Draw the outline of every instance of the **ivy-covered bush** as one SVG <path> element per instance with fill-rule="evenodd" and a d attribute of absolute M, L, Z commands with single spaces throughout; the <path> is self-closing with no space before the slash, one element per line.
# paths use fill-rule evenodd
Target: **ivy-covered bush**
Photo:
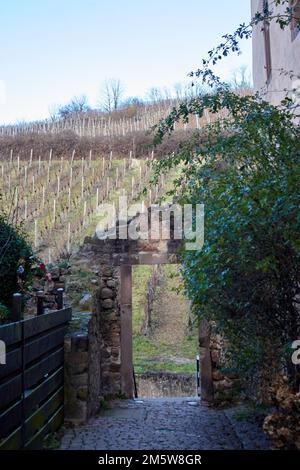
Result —
<path fill-rule="evenodd" d="M 32 261 L 32 249 L 21 229 L 8 222 L 5 216 L 0 216 L 0 304 L 10 308 L 13 294 L 20 291 L 22 287 L 18 281 L 18 268 L 22 265 L 22 274 L 21 272 L 22 281 L 25 284 L 29 277 Z"/>
<path fill-rule="evenodd" d="M 180 163 L 183 175 L 177 181 L 176 193 L 180 193 L 181 203 L 205 204 L 205 241 L 202 251 L 183 251 L 183 272 L 187 293 L 192 300 L 197 317 L 215 321 L 218 330 L 228 339 L 227 362 L 233 371 L 238 373 L 244 386 L 250 391 L 257 391 L 261 382 L 284 368 L 291 383 L 296 385 L 295 369 L 291 360 L 291 342 L 300 337 L 300 312 L 299 307 L 300 277 L 300 130 L 287 108 L 280 109 L 260 100 L 257 96 L 238 96 L 224 88 L 216 93 L 199 98 L 183 105 L 166 120 L 161 122 L 157 136 L 161 137 L 171 129 L 175 120 L 188 118 L 190 113 L 202 115 L 204 107 L 215 113 L 226 110 L 226 117 L 198 132 L 182 149 L 181 153 L 158 162 L 155 174 Z"/>

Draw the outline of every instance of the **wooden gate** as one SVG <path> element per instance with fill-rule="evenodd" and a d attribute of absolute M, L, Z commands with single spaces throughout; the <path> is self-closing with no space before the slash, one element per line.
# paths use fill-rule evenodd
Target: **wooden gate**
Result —
<path fill-rule="evenodd" d="M 67 326 L 72 314 L 71 308 L 66 308 L 29 319 L 5 325 L 0 327 L 0 339 L 6 346 L 6 365 L 0 365 L 0 450 L 19 449 L 37 449 L 42 447 L 43 440 L 46 435 L 57 430 L 63 422 L 64 398 L 64 338 Z"/>

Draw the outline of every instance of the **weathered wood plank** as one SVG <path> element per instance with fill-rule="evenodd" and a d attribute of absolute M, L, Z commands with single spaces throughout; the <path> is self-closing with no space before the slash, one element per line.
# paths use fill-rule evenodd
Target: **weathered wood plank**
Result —
<path fill-rule="evenodd" d="M 21 449 L 22 445 L 22 435 L 21 428 L 18 428 L 17 430 L 12 433 L 12 434 L 2 441 L 0 441 L 0 450 L 16 450 Z"/>
<path fill-rule="evenodd" d="M 0 386 L 0 409 L 4 408 L 19 397 L 21 396 L 22 390 L 22 379 L 21 374 L 1 385 Z"/>
<path fill-rule="evenodd" d="M 0 416 L 0 438 L 7 437 L 11 432 L 16 430 L 21 424 L 22 418 L 22 401 L 19 401 L 11 407 L 4 411 Z"/>
<path fill-rule="evenodd" d="M 41 402 L 46 400 L 49 396 L 63 385 L 64 377 L 64 372 L 63 368 L 61 368 L 53 374 L 35 389 L 25 393 L 24 408 L 24 412 L 25 418 L 28 418 L 31 414 Z M 20 400 L 9 408 L 4 411 L 0 415 L 0 438 L 8 436 L 13 431 L 21 425 L 22 411 L 22 401 Z"/>
<path fill-rule="evenodd" d="M 50 394 L 63 385 L 64 379 L 64 370 L 62 366 L 61 368 L 56 371 L 50 376 L 41 384 L 37 387 L 29 392 L 29 394 L 27 390 L 24 406 L 26 419 L 32 411 L 40 402 L 45 400 Z"/>
<path fill-rule="evenodd" d="M 29 338 L 45 331 L 53 328 L 61 324 L 66 323 L 71 320 L 72 312 L 72 308 L 67 308 L 62 310 L 50 312 L 24 321 L 24 337 Z"/>
<path fill-rule="evenodd" d="M 1 365 L 0 370 L 0 380 L 5 378 L 6 377 L 7 377 L 22 367 L 22 354 L 21 349 L 20 347 L 6 354 L 6 365 Z"/>
<path fill-rule="evenodd" d="M 63 423 L 64 417 L 64 409 L 62 405 L 50 419 L 30 441 L 25 444 L 25 449 L 32 450 L 37 450 L 42 448 L 44 439 L 47 434 L 52 433 L 58 430 Z"/>
<path fill-rule="evenodd" d="M 64 359 L 64 348 L 62 347 L 51 354 L 36 364 L 25 371 L 25 385 L 26 389 L 30 389 L 42 379 L 56 369 L 62 366 Z"/>
<path fill-rule="evenodd" d="M 21 326 L 20 322 L 15 322 L 17 323 L 12 323 L 5 325 L 0 326 L 0 340 L 4 341 L 7 347 L 11 345 L 21 341 Z"/>
<path fill-rule="evenodd" d="M 44 426 L 49 419 L 57 410 L 59 408 L 63 405 L 64 399 L 64 388 L 62 387 L 52 395 L 44 404 L 25 421 L 25 440 L 27 441 L 33 437 L 36 432 Z"/>
<path fill-rule="evenodd" d="M 66 330 L 66 326 L 62 326 L 56 330 L 50 332 L 36 339 L 25 345 L 24 356 L 25 365 L 26 365 L 36 359 L 40 358 L 44 354 L 50 350 L 52 350 L 60 345 L 63 345 L 64 341 L 64 338 Z"/>

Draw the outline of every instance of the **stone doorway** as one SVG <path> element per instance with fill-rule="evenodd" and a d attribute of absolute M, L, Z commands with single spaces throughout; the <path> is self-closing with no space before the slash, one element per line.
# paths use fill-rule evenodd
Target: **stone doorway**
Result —
<path fill-rule="evenodd" d="M 88 332 L 83 345 L 77 348 L 75 340 L 70 355 L 70 381 L 78 383 L 78 376 L 73 381 L 73 362 L 83 361 L 84 354 L 84 376 L 82 380 L 87 391 L 87 395 L 84 399 L 86 403 L 81 414 L 88 418 L 94 415 L 99 408 L 102 399 L 108 399 L 114 397 L 133 398 L 133 355 L 132 332 L 132 267 L 140 265 L 171 265 L 180 263 L 180 256 L 181 240 L 174 239 L 172 235 L 166 240 L 162 238 L 156 239 L 140 239 L 136 240 L 116 238 L 112 239 L 108 238 L 88 237 L 80 251 L 77 261 L 98 276 L 99 285 L 95 289 L 94 300 L 95 308 L 88 327 Z M 212 368 L 209 335 L 205 327 L 200 329 L 199 340 L 200 369 L 201 373 L 201 398 L 208 401 L 213 401 Z M 116 225 L 118 233 L 120 225 Z M 84 421 L 80 414 L 80 421 Z"/>
<path fill-rule="evenodd" d="M 158 265 L 132 265 L 132 307 L 131 311 L 132 331 L 133 367 L 136 387 L 135 391 L 139 399 L 151 398 L 192 397 L 197 396 L 196 365 L 196 358 L 198 354 L 197 326 L 192 325 L 190 307 L 190 303 L 181 290 L 180 266 L 175 264 L 162 264 Z"/>
<path fill-rule="evenodd" d="M 126 397 L 131 398 L 134 396 L 133 353 L 133 340 L 132 315 L 133 307 L 132 298 L 133 278 L 132 273 L 135 262 L 130 264 L 125 264 L 120 266 L 120 301 L 121 323 L 121 380 L 122 392 Z M 146 257 L 140 254 L 138 258 L 138 265 L 163 265 L 172 263 L 175 264 L 179 260 L 174 256 L 170 258 L 164 254 L 160 255 L 147 253 Z"/>

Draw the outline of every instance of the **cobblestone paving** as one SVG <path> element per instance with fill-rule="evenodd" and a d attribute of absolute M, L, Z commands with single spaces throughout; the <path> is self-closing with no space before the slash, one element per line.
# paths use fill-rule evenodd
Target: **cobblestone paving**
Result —
<path fill-rule="evenodd" d="M 268 443 L 263 433 L 255 423 L 242 425 L 236 422 L 232 411 L 217 410 L 200 404 L 197 399 L 148 399 L 146 400 L 136 400 L 116 401 L 111 404 L 111 409 L 103 411 L 100 416 L 91 420 L 87 425 L 66 430 L 61 442 L 61 449 L 80 450 L 208 450 L 231 449 L 269 449 Z"/>

